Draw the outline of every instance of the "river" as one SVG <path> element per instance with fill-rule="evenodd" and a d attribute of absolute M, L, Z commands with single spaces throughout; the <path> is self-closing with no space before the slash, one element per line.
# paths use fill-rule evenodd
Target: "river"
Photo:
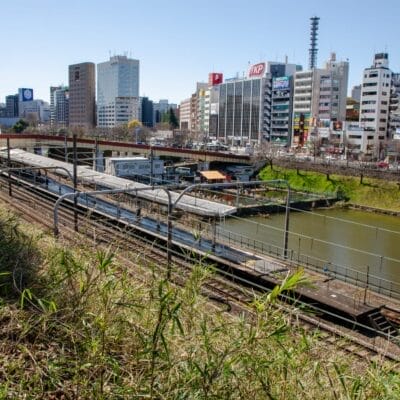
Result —
<path fill-rule="evenodd" d="M 400 217 L 346 209 L 320 209 L 313 212 L 290 212 L 288 251 L 289 257 L 295 260 L 315 260 L 317 265 L 323 265 L 324 270 L 343 268 L 359 271 L 392 282 L 400 288 Z M 221 227 L 225 229 L 269 245 L 283 247 L 285 214 L 274 214 L 269 217 L 253 217 L 242 219 L 234 217 L 227 219 Z"/>

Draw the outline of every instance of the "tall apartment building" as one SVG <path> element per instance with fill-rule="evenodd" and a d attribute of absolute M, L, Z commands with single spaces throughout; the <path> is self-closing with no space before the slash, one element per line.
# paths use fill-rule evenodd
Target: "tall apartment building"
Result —
<path fill-rule="evenodd" d="M 200 82 L 196 82 L 196 91 L 192 95 L 190 101 L 190 126 L 189 130 L 193 133 L 200 137 L 197 139 L 205 138 L 208 134 L 208 130 L 206 131 L 204 127 L 205 109 L 206 96 L 209 97 L 209 93 L 207 94 L 208 87 L 208 83 Z"/>
<path fill-rule="evenodd" d="M 59 86 L 51 86 L 50 89 L 50 125 L 55 128 L 64 127 L 69 126 L 69 90 L 67 87 Z"/>
<path fill-rule="evenodd" d="M 55 91 L 62 88 L 62 86 L 50 86 L 50 124 L 53 128 L 56 124 L 55 111 Z"/>
<path fill-rule="evenodd" d="M 318 114 L 313 117 L 322 120 L 341 121 L 345 121 L 346 115 L 346 105 L 348 85 L 349 64 L 348 61 L 342 61 L 338 62 L 336 59 L 336 54 L 332 53 L 330 58 L 326 63 L 324 74 L 321 75 L 319 85 L 319 92 Z"/>
<path fill-rule="evenodd" d="M 118 55 L 110 57 L 110 60 L 97 65 L 98 80 L 97 81 L 97 125 L 101 128 L 111 128 L 128 122 L 133 119 L 139 119 L 139 60 L 134 59 L 130 59 L 126 56 Z"/>
<path fill-rule="evenodd" d="M 189 131 L 191 126 L 191 98 L 190 98 L 183 100 L 180 104 L 179 110 L 180 120 L 179 118 L 180 126 L 180 130 L 183 131 Z"/>
<path fill-rule="evenodd" d="M 196 124 L 196 129 L 204 136 L 202 137 L 207 137 L 209 132 L 209 128 L 210 106 L 210 91 L 208 87 L 205 89 L 198 90 L 197 97 Z"/>
<path fill-rule="evenodd" d="M 298 72 L 296 73 L 294 83 L 293 118 L 293 129 L 292 146 L 303 146 L 310 138 L 311 133 L 314 127 L 319 125 L 321 121 L 344 121 L 346 118 L 346 104 L 348 81 L 349 62 L 336 62 L 336 56 L 333 52 L 329 60 L 328 60 L 324 69 L 315 68 L 311 70 Z"/>
<path fill-rule="evenodd" d="M 270 127 L 269 127 L 267 140 L 272 143 L 283 145 L 283 146 L 291 144 L 291 140 L 293 100 L 293 76 L 284 76 L 272 78 L 271 103 L 271 108 Z"/>
<path fill-rule="evenodd" d="M 69 127 L 80 127 L 88 130 L 94 127 L 96 119 L 95 118 L 95 64 L 90 62 L 86 62 L 69 66 Z"/>
<path fill-rule="evenodd" d="M 389 107 L 389 117 L 388 134 L 388 138 L 391 139 L 395 137 L 400 139 L 400 73 L 392 73 L 392 77 L 391 92 Z"/>
<path fill-rule="evenodd" d="M 363 75 L 360 111 L 360 125 L 364 130 L 369 132 L 373 148 L 373 152 L 374 156 L 379 156 L 382 146 L 383 141 L 387 138 L 388 134 L 389 108 L 391 85 L 392 73 L 389 68 L 388 53 L 375 54 L 373 64 L 371 67 L 365 69 Z"/>

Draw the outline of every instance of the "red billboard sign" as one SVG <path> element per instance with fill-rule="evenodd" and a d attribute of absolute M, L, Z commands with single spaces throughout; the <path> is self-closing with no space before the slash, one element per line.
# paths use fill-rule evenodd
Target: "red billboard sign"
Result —
<path fill-rule="evenodd" d="M 209 86 L 212 86 L 220 84 L 223 82 L 223 74 L 221 73 L 209 73 L 209 82 L 208 80 Z"/>
<path fill-rule="evenodd" d="M 249 70 L 249 77 L 259 77 L 263 75 L 265 71 L 266 66 L 264 62 L 263 62 L 251 66 Z"/>

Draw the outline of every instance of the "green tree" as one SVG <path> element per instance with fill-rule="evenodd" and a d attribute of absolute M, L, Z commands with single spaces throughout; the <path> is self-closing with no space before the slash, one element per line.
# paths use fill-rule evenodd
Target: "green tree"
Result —
<path fill-rule="evenodd" d="M 15 124 L 14 124 L 13 128 L 14 132 L 19 133 L 23 132 L 29 125 L 25 120 L 21 119 Z"/>
<path fill-rule="evenodd" d="M 171 108 L 169 108 L 169 110 L 163 114 L 161 118 L 161 122 L 164 123 L 168 124 L 169 128 L 172 129 L 176 129 L 179 125 L 179 123 L 176 115 L 173 109 Z"/>

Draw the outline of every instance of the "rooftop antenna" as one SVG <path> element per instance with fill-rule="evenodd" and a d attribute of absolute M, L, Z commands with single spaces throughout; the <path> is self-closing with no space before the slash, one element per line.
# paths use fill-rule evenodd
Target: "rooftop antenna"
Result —
<path fill-rule="evenodd" d="M 310 39 L 309 60 L 309 69 L 313 69 L 316 68 L 317 62 L 317 54 L 318 50 L 317 45 L 318 34 L 319 22 L 320 18 L 315 16 L 310 18 L 311 23 L 310 30 Z"/>

